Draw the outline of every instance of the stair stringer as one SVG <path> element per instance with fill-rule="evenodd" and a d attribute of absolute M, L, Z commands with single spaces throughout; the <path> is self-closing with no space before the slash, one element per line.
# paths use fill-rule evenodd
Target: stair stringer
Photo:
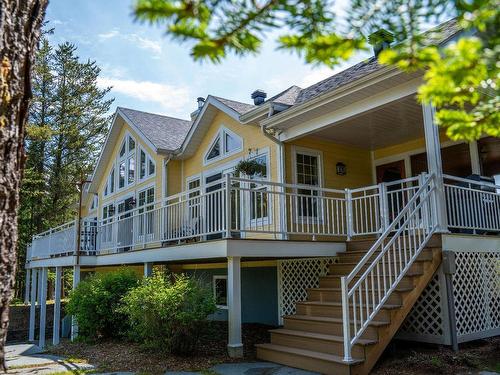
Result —
<path fill-rule="evenodd" d="M 442 252 L 441 248 L 432 248 L 433 257 L 432 261 L 424 263 L 424 270 L 423 274 L 414 280 L 414 289 L 403 296 L 402 305 L 399 309 L 390 311 L 390 325 L 379 327 L 378 332 L 378 343 L 365 349 L 365 360 L 359 364 L 351 366 L 351 375 L 368 374 L 373 368 L 384 351 L 395 335 L 407 316 L 410 312 L 417 300 L 429 283 L 441 263 L 442 257 Z"/>

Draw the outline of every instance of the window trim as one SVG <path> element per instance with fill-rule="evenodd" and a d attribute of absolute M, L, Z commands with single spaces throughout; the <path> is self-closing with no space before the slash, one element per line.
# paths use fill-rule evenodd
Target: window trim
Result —
<path fill-rule="evenodd" d="M 224 126 L 221 126 L 211 140 L 210 145 L 207 149 L 204 154 L 203 161 L 203 165 L 206 166 L 236 154 L 244 150 L 244 139 L 239 135 L 233 131 Z M 235 138 L 240 141 L 240 147 L 226 153 L 226 146 L 225 135 L 227 134 Z M 208 155 L 211 151 L 218 139 L 220 140 L 220 155 L 209 160 L 207 159 Z"/>
<path fill-rule="evenodd" d="M 139 145 L 139 147 L 137 147 L 137 152 L 136 173 L 136 177 L 138 182 L 143 182 L 148 180 L 156 176 L 156 173 L 157 169 L 156 162 L 149 152 L 143 147 Z M 144 152 L 145 156 L 145 174 L 143 178 L 141 178 L 141 152 Z M 154 167 L 154 173 L 150 174 L 149 173 L 149 164 L 150 160 L 153 163 Z"/>
<path fill-rule="evenodd" d="M 213 275 L 212 279 L 212 283 L 213 295 L 215 302 L 217 301 L 216 280 L 225 280 L 226 282 L 226 305 L 220 305 L 216 304 L 217 309 L 222 309 L 227 310 L 228 308 L 227 299 L 228 279 L 227 275 Z"/>
<path fill-rule="evenodd" d="M 323 188 L 323 152 L 319 150 L 303 147 L 292 145 L 292 181 L 294 185 L 298 184 L 297 171 L 297 154 L 307 155 L 314 156 L 318 158 L 318 183 L 317 188 Z M 318 213 L 316 217 L 312 216 L 299 216 L 295 218 L 295 215 L 293 215 L 295 223 L 299 223 L 299 220 L 308 220 L 312 223 L 321 224 L 323 221 L 323 208 L 318 206 Z M 298 193 L 298 189 L 293 189 L 296 194 Z M 321 192 L 319 192 L 318 196 L 321 196 Z"/>
<path fill-rule="evenodd" d="M 273 222 L 273 209 L 272 205 L 273 199 L 268 200 L 267 215 L 260 218 L 251 219 L 251 197 L 248 198 L 248 203 L 247 228 L 258 225 L 262 226 L 267 225 L 271 225 Z M 248 158 L 248 160 L 253 160 L 263 156 L 267 157 L 266 158 L 266 167 L 267 177 L 259 177 L 255 178 L 256 183 L 261 182 L 266 182 L 271 181 L 271 169 L 270 152 L 269 148 L 266 148 L 254 155 Z M 249 189 L 252 183 L 246 183 Z M 251 179 L 251 176 L 247 176 L 248 179 Z M 261 188 L 267 190 L 265 186 Z"/>

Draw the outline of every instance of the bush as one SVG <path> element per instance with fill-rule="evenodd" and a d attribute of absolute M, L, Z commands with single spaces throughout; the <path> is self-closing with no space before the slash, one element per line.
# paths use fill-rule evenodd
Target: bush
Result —
<path fill-rule="evenodd" d="M 80 282 L 76 289 L 70 293 L 67 309 L 68 314 L 72 315 L 76 318 L 78 325 L 80 338 L 88 340 L 92 340 L 103 338 L 117 337 L 127 333 L 128 329 L 128 322 L 124 314 L 120 311 L 121 301 L 124 295 L 132 288 L 137 285 L 138 278 L 134 271 L 124 268 L 108 273 L 95 274 L 85 280 Z"/>
<path fill-rule="evenodd" d="M 168 276 L 155 273 L 152 277 L 144 279 L 139 286 L 129 291 L 123 299 L 124 304 L 121 310 L 128 316 L 130 323 L 130 332 L 131 338 L 140 342 L 146 347 L 152 349 L 162 349 L 174 354 L 187 355 L 195 352 L 198 344 L 200 329 L 207 316 L 216 311 L 215 302 L 210 289 L 197 280 L 183 275 L 175 275 L 173 283 Z"/>

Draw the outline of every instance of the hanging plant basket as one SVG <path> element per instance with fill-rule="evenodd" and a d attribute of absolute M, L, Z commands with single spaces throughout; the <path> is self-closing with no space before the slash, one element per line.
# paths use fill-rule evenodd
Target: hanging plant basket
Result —
<path fill-rule="evenodd" d="M 266 172 L 266 166 L 263 164 L 255 160 L 241 160 L 235 167 L 235 172 L 236 176 L 245 175 L 249 177 L 258 176 L 263 176 Z"/>

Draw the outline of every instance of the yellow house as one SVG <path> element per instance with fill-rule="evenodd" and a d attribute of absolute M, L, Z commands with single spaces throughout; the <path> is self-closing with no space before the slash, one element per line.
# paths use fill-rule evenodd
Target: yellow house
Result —
<path fill-rule="evenodd" d="M 471 290 L 481 289 L 491 305 L 500 306 L 500 296 L 489 289 L 500 282 L 491 265 L 500 255 L 500 140 L 488 136 L 472 143 L 452 142 L 434 124 L 434 107 L 417 103 L 415 96 L 422 79 L 422 71 L 410 74 L 379 64 L 375 56 L 307 88 L 293 86 L 269 98 L 261 89 L 251 93 L 252 104 L 213 96 L 197 99 L 197 108 L 187 120 L 118 107 L 108 136 L 89 183 L 85 185 L 79 219 L 33 237 L 26 266 L 31 281 L 25 297 L 35 303 L 38 281 L 45 285 L 47 268 L 74 267 L 76 286 L 82 272 L 124 265 L 144 268 L 144 275 L 149 277 L 155 264 L 173 271 L 199 275 L 212 285 L 219 311 L 210 318 L 229 321 L 228 352 L 233 356 L 242 356 L 242 323 L 261 323 L 285 327 L 272 331 L 271 343 L 258 345 L 259 358 L 325 373 L 368 373 L 400 327 L 399 337 L 450 344 L 498 333 L 499 309 L 483 311 L 488 327 L 477 319 L 467 330 L 459 323 L 466 313 L 448 310 L 446 297 L 455 299 L 455 304 L 485 305 Z M 441 296 L 432 306 L 441 305 L 439 320 L 443 328 L 433 336 L 417 323 L 430 297 Z M 452 43 L 459 30 L 454 20 L 441 25 L 441 44 Z M 459 291 L 454 297 L 449 285 Z M 34 324 L 29 337 L 34 340 Z M 451 284 L 445 280 L 454 274 Z"/>

